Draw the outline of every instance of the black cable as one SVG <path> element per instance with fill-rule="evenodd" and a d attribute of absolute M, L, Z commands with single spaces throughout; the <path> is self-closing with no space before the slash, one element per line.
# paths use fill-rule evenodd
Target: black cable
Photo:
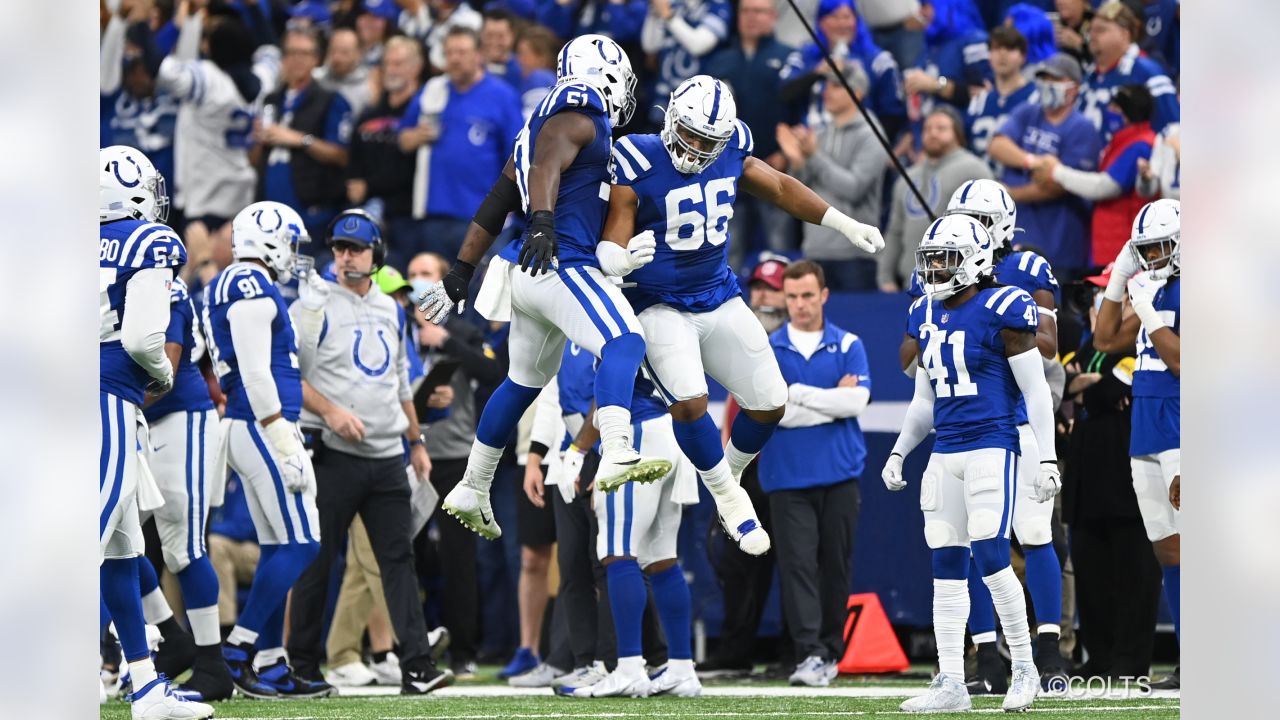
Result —
<path fill-rule="evenodd" d="M 870 120 L 865 107 L 836 64 L 834 60 L 809 21 L 797 6 L 795 0 L 786 0 L 822 54 L 825 62 L 853 100 L 864 117 L 868 117 L 868 124 L 902 178 L 932 222 L 936 217 L 919 189 L 910 177 L 899 159 L 895 154 L 890 143 L 877 123 Z M 861 18 L 857 22 L 863 22 Z"/>

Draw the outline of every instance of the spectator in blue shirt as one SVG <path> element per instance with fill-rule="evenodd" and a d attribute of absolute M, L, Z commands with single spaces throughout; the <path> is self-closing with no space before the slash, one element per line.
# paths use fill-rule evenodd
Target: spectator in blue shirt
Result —
<path fill-rule="evenodd" d="M 433 77 L 410 103 L 400 123 L 399 145 L 404 152 L 417 152 L 412 216 L 420 221 L 408 236 L 397 240 L 396 254 L 402 257 L 429 251 L 453 258 L 460 249 L 468 224 L 510 155 L 516 135 L 523 126 L 519 97 L 509 84 L 485 72 L 478 31 L 456 26 L 444 37 L 445 75 Z"/>
<path fill-rule="evenodd" d="M 530 24 L 520 31 L 517 41 L 515 57 L 520 75 L 516 85 L 520 97 L 524 118 L 528 119 L 556 82 L 555 64 L 556 56 L 561 44 L 552 32 L 543 26 Z"/>
<path fill-rule="evenodd" d="M 702 72 L 702 61 L 729 36 L 732 9 L 726 0 L 652 0 L 649 13 L 644 22 L 641 34 L 641 46 L 646 54 L 656 55 L 658 68 L 655 80 L 653 97 L 655 104 L 665 105 L 668 96 L 685 80 Z M 662 107 L 652 107 L 650 121 L 661 124 L 663 117 Z"/>
<path fill-rule="evenodd" d="M 1154 106 L 1154 114 L 1151 121 L 1152 129 L 1159 134 L 1166 126 L 1180 121 L 1180 108 L 1176 86 L 1158 62 L 1142 55 L 1136 40 L 1141 36 L 1141 24 L 1134 12 L 1124 3 L 1113 0 L 1099 7 L 1089 27 L 1088 41 L 1095 60 L 1085 76 L 1081 111 L 1109 141 L 1110 135 L 1104 124 L 1107 108 L 1115 91 L 1125 85 L 1144 84 L 1152 96 Z"/>
<path fill-rule="evenodd" d="M 505 10 L 498 9 L 485 12 L 480 32 L 482 52 L 487 73 L 504 80 L 519 91 L 520 69 L 515 57 L 515 48 L 517 33 L 514 17 Z"/>
<path fill-rule="evenodd" d="M 795 658 L 802 658 L 790 680 L 792 685 L 825 686 L 837 675 L 836 665 L 842 654 L 853 540 L 860 499 L 857 480 L 865 468 L 866 444 L 856 418 L 869 404 L 871 385 L 867 353 L 860 338 L 824 319 L 823 307 L 829 295 L 821 266 L 803 259 L 788 266 L 783 275 L 783 291 L 790 320 L 769 338 L 789 390 L 786 412 L 779 429 L 760 456 L 759 481 L 769 500 L 784 616 L 795 645 Z"/>
<path fill-rule="evenodd" d="M 312 29 L 287 30 L 283 42 L 283 87 L 266 96 L 251 155 L 259 169 L 259 199 L 280 202 L 293 208 L 302 216 L 311 237 L 324 237 L 325 226 L 346 203 L 345 173 L 352 124 L 351 107 L 341 95 L 320 86 L 313 77 L 322 55 L 319 39 Z M 326 258 L 317 258 L 319 264 L 328 259 L 324 248 L 303 248 L 319 252 Z"/>
<path fill-rule="evenodd" d="M 936 101 L 945 101 L 963 112 L 967 105 L 971 92 L 982 87 L 991 80 L 992 71 L 989 62 L 988 37 L 975 7 L 969 0 L 926 0 L 922 6 L 923 16 L 927 22 L 925 51 L 914 67 L 904 71 L 904 86 L 907 95 L 920 94 L 922 99 L 921 114 L 927 116 Z"/>
<path fill-rule="evenodd" d="M 738 116 L 751 130 L 755 142 L 752 154 L 779 170 L 785 170 L 786 163 L 780 152 L 773 128 L 786 119 L 786 109 L 778 100 L 781 83 L 780 72 L 794 49 L 778 41 L 773 34 L 779 17 L 775 0 L 741 0 L 738 10 L 737 31 L 730 45 L 711 55 L 704 68 L 705 73 L 729 83 L 736 101 Z M 795 247 L 794 225 L 789 216 L 772 204 L 762 202 L 747 193 L 737 198 L 730 226 L 729 264 L 738 268 L 747 254 L 764 247 L 779 251 Z"/>
<path fill-rule="evenodd" d="M 1050 179 L 1034 180 L 1032 173 L 1038 155 L 1055 155 L 1061 165 L 1089 172 L 1096 170 L 1103 143 L 1101 135 L 1091 122 L 1075 109 L 1081 75 L 1079 64 L 1073 57 L 1060 53 L 1045 63 L 1036 75 L 1038 103 L 1025 103 L 1013 111 L 990 144 L 990 157 L 1004 166 L 1000 179 L 1009 189 L 1010 196 L 1018 205 L 1017 227 L 1026 233 L 1018 241 L 1038 247 L 1059 276 L 1071 277 L 1088 265 L 1090 206 L 1086 200 L 1067 193 L 1061 185 Z"/>
<path fill-rule="evenodd" d="M 874 113 L 891 140 L 905 124 L 907 113 L 899 67 L 890 53 L 875 44 L 870 30 L 855 11 L 853 0 L 821 0 L 817 12 L 818 37 L 837 63 L 859 62 L 871 82 L 866 98 L 865 107 Z M 784 102 L 792 103 L 797 95 L 807 94 L 807 107 L 802 116 L 805 123 L 816 129 L 829 120 L 820 102 L 823 91 L 822 73 L 828 72 L 820 46 L 810 42 L 791 56 L 781 76 L 785 84 Z"/>
<path fill-rule="evenodd" d="M 1180 0 L 1144 0 L 1144 29 L 1140 46 L 1148 56 L 1164 65 L 1171 77 L 1177 78 L 1180 70 Z"/>
<path fill-rule="evenodd" d="M 558 37 L 566 40 L 584 34 L 592 33 L 605 35 L 622 44 L 638 41 L 649 4 L 646 0 L 537 0 L 536 21 L 551 29 Z"/>
<path fill-rule="evenodd" d="M 975 95 L 969 105 L 966 115 L 967 130 L 972 151 L 990 163 L 988 147 L 995 133 L 1005 122 L 1010 112 L 1030 99 L 1035 91 L 1035 85 L 1027 80 L 1023 72 L 1027 61 L 1027 41 L 1015 27 L 1002 26 L 992 30 L 989 42 L 990 61 L 993 71 L 993 87 Z"/>

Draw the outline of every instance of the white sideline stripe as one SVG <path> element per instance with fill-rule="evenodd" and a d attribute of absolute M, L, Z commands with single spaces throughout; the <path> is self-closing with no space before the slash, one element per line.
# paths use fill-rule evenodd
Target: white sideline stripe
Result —
<path fill-rule="evenodd" d="M 782 687 L 717 686 L 703 687 L 703 697 L 719 697 L 796 698 L 819 697 L 868 698 L 910 697 L 923 694 L 927 689 L 923 684 L 894 687 L 850 687 L 804 688 Z M 551 688 L 520 688 L 495 685 L 479 686 L 453 686 L 431 692 L 430 697 L 553 697 Z M 401 697 L 397 686 L 365 686 L 351 688 L 343 687 L 337 688 L 339 697 L 375 697 L 388 696 Z M 1158 699 L 1179 699 L 1179 692 L 1156 690 L 1149 696 L 1128 698 L 1137 700 Z M 1080 702 L 1084 700 L 1096 700 L 1101 698 L 1083 698 L 1075 700 L 1049 695 L 1040 696 L 1053 701 Z M 1125 699 L 1125 695 L 1117 694 L 1112 699 Z"/>

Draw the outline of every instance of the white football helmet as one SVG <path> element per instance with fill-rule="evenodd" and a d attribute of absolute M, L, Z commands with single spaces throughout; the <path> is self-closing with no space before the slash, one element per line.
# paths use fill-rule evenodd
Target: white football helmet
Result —
<path fill-rule="evenodd" d="M 232 246 L 233 256 L 236 260 L 257 259 L 265 263 L 276 275 L 277 283 L 288 283 L 292 278 L 299 243 L 310 241 L 303 222 L 298 213 L 286 205 L 271 201 L 261 201 L 249 205 L 236 215 L 232 222 Z"/>
<path fill-rule="evenodd" d="M 967 287 L 978 283 L 981 278 L 993 272 L 995 242 L 980 221 L 967 215 L 949 214 L 936 219 L 928 228 L 915 253 L 916 260 L 915 267 L 924 291 L 933 300 L 945 299 Z"/>
<path fill-rule="evenodd" d="M 163 223 L 168 218 L 169 201 L 165 180 L 148 158 L 140 151 L 132 147 L 117 145 L 100 149 L 100 223 L 126 218 Z"/>
<path fill-rule="evenodd" d="M 671 157 L 676 170 L 684 174 L 697 174 L 709 167 L 721 154 L 734 133 L 736 116 L 736 104 L 728 87 L 721 81 L 706 75 L 696 75 L 682 82 L 671 95 L 666 109 L 661 138 Z"/>
<path fill-rule="evenodd" d="M 1129 245 L 1138 266 L 1144 270 L 1150 271 L 1167 267 L 1171 268 L 1170 274 L 1176 274 L 1180 269 L 1180 201 L 1175 199 L 1160 199 L 1144 205 L 1134 220 Z M 1161 252 L 1157 255 L 1149 255 L 1148 251 L 1157 246 Z"/>
<path fill-rule="evenodd" d="M 997 250 L 1012 250 L 1012 246 L 1016 221 L 1016 204 L 1001 183 L 990 179 L 977 179 L 966 182 L 955 191 L 949 201 L 945 215 L 961 214 L 976 218 L 989 232 Z"/>
<path fill-rule="evenodd" d="M 562 49 L 557 58 L 557 82 L 569 79 L 588 83 L 600 90 L 608 103 L 611 124 L 615 127 L 626 125 L 632 117 L 636 106 L 635 91 L 637 80 L 626 52 L 611 38 L 597 34 L 586 34 L 569 41 Z"/>

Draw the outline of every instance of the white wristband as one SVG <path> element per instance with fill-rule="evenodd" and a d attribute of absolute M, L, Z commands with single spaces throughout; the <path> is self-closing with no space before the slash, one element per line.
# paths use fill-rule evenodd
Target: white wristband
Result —
<path fill-rule="evenodd" d="M 300 454 L 304 448 L 294 425 L 282 417 L 263 426 L 263 434 L 272 448 L 279 456 L 284 457 Z"/>
<path fill-rule="evenodd" d="M 1107 287 L 1104 292 L 1104 298 L 1117 303 L 1123 303 L 1127 290 L 1127 283 L 1129 278 L 1118 272 L 1113 271 L 1109 278 Z"/>

